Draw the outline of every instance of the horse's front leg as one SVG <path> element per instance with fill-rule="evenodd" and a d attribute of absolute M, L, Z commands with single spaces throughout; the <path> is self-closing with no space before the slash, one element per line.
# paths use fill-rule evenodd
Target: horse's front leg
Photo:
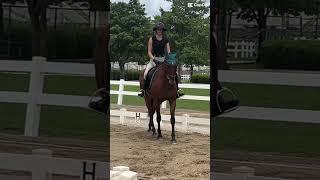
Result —
<path fill-rule="evenodd" d="M 160 104 L 156 106 L 157 117 L 158 131 L 158 135 L 157 139 L 163 138 L 162 137 L 160 126 L 161 120 L 160 108 Z"/>
<path fill-rule="evenodd" d="M 172 144 L 176 144 L 177 142 L 175 136 L 175 113 L 176 103 L 176 99 L 175 99 L 171 101 L 170 102 L 170 111 L 171 117 L 170 121 L 171 119 L 172 133 L 172 138 L 171 142 Z"/>

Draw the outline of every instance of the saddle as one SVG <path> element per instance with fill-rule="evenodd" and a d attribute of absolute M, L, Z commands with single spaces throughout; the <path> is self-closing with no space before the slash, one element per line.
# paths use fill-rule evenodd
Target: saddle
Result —
<path fill-rule="evenodd" d="M 150 89 L 152 85 L 152 83 L 156 74 L 156 73 L 158 70 L 158 66 L 154 66 L 156 67 L 151 68 L 147 74 L 146 79 L 147 87 L 146 85 L 147 89 Z"/>

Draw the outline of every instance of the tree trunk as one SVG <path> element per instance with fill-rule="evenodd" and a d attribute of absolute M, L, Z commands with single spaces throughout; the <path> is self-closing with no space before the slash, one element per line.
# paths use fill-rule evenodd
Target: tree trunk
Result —
<path fill-rule="evenodd" d="M 220 38 L 219 45 L 220 43 L 220 47 L 219 49 L 220 51 L 218 68 L 221 69 L 228 69 L 226 54 L 227 49 L 226 44 L 227 33 L 226 28 L 227 26 L 226 6 L 224 1 L 221 2 L 222 8 L 219 14 L 220 22 L 218 28 L 220 28 L 220 37 L 218 37 L 218 39 Z"/>
<path fill-rule="evenodd" d="M 105 87 L 107 83 L 107 81 L 110 77 L 110 73 L 107 73 L 107 62 L 106 64 L 108 45 L 107 47 L 108 40 L 107 36 L 108 36 L 106 31 L 105 28 L 99 27 L 98 29 L 97 27 L 96 37 L 96 41 L 94 58 L 95 64 L 95 72 L 97 87 L 99 89 Z"/>
<path fill-rule="evenodd" d="M 38 1 L 34 0 L 29 0 L 27 1 L 28 5 L 28 8 L 32 26 L 33 34 L 32 51 L 32 55 L 35 56 L 40 56 L 47 57 L 47 23 L 46 16 L 47 0 Z"/>
<path fill-rule="evenodd" d="M 4 31 L 4 20 L 3 17 L 4 19 L 3 12 L 3 7 L 2 0 L 0 0 L 0 34 L 1 36 Z"/>
<path fill-rule="evenodd" d="M 233 12 L 232 11 L 228 13 L 228 23 L 227 34 L 226 47 L 228 48 L 230 37 L 231 30 L 232 20 L 232 16 Z"/>
<path fill-rule="evenodd" d="M 257 62 L 260 62 L 261 60 L 260 53 L 263 41 L 265 41 L 266 37 L 267 20 L 267 15 L 264 14 L 264 10 L 259 10 L 258 13 L 258 17 L 257 21 L 258 27 L 258 51 Z"/>
<path fill-rule="evenodd" d="M 182 70 L 182 66 L 180 63 L 178 66 L 178 82 L 181 83 L 181 78 Z M 190 76 L 190 78 L 191 78 L 191 77 Z"/>
<path fill-rule="evenodd" d="M 125 66 L 124 68 L 125 64 L 120 56 L 119 61 L 120 73 L 120 77 L 121 79 L 125 79 Z"/>
<path fill-rule="evenodd" d="M 191 64 L 190 69 L 190 78 L 192 78 L 194 69 L 193 66 L 193 64 Z"/>
<path fill-rule="evenodd" d="M 42 0 L 45 1 L 44 5 L 42 6 L 39 18 L 40 18 L 40 40 L 39 38 L 40 45 L 39 50 L 40 48 L 40 55 L 41 55 L 45 57 L 49 56 L 48 55 L 47 42 L 47 14 L 46 16 L 47 10 L 47 0 Z"/>

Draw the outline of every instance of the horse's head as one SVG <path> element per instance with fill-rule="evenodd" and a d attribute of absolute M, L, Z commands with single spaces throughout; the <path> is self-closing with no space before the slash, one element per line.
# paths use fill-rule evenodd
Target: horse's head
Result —
<path fill-rule="evenodd" d="M 166 77 L 169 82 L 169 84 L 175 84 L 176 82 L 176 77 L 177 65 L 175 64 L 170 64 L 166 62 L 164 63 L 163 63 L 165 67 L 164 68 L 165 73 Z"/>

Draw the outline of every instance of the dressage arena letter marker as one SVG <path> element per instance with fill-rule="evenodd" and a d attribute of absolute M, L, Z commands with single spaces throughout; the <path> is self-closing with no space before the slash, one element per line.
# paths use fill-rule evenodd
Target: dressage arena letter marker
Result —
<path fill-rule="evenodd" d="M 95 171 L 96 163 L 92 163 L 92 171 L 91 172 L 86 170 L 86 168 L 87 162 L 83 162 L 83 169 L 82 180 L 87 180 L 86 177 L 86 175 L 91 175 L 92 179 L 90 180 L 95 180 Z"/>
<path fill-rule="evenodd" d="M 140 119 L 141 115 L 140 117 L 140 113 L 136 112 L 136 119 L 140 118 L 138 119 Z"/>
<path fill-rule="evenodd" d="M 126 110 L 127 111 L 125 108 L 121 108 L 120 111 L 120 124 L 124 125 L 125 124 L 125 120 L 126 116 L 125 118 L 126 114 Z"/>
<path fill-rule="evenodd" d="M 135 121 L 136 123 L 140 123 L 141 121 L 140 122 L 141 114 L 138 112 L 136 112 Z"/>

